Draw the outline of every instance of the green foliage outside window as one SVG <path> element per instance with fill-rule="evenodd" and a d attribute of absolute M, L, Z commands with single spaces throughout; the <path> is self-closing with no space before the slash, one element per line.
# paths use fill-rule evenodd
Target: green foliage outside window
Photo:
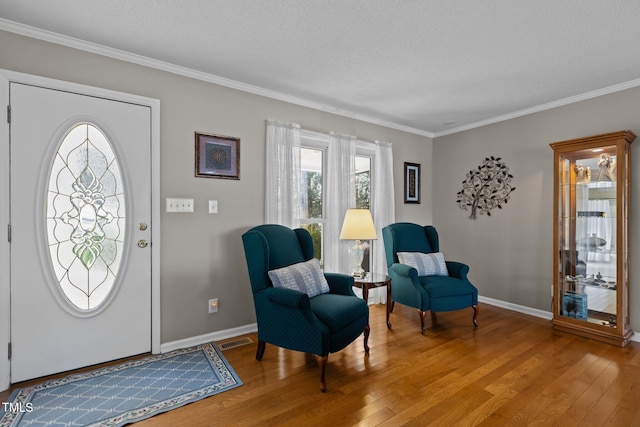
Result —
<path fill-rule="evenodd" d="M 302 175 L 305 180 L 304 187 L 307 192 L 307 218 L 322 218 L 322 177 L 321 173 L 308 171 Z"/>
<path fill-rule="evenodd" d="M 322 218 L 322 174 L 318 172 L 307 171 L 303 175 L 304 182 L 303 187 L 306 191 L 307 209 L 306 218 Z M 314 258 L 321 259 L 322 228 L 321 224 L 316 223 L 314 224 L 307 224 L 303 225 L 303 228 L 307 229 L 311 235 L 313 241 L 314 251 Z"/>
<path fill-rule="evenodd" d="M 355 178 L 356 192 L 356 208 L 363 209 L 370 209 L 370 171 L 367 171 L 356 174 Z"/>
<path fill-rule="evenodd" d="M 306 215 L 303 216 L 310 219 L 323 217 L 322 206 L 322 174 L 318 172 L 308 171 L 303 172 L 303 187 L 306 191 Z M 355 180 L 356 190 L 356 208 L 370 209 L 370 171 L 360 173 L 356 174 Z M 314 249 L 314 258 L 321 259 L 322 249 L 322 224 L 319 223 L 303 224 L 302 227 L 308 230 L 312 237 Z"/>

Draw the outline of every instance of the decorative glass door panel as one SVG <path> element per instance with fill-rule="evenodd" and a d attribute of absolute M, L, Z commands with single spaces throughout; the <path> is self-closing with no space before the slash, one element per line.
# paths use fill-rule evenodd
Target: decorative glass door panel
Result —
<path fill-rule="evenodd" d="M 48 242 L 52 262 L 60 288 L 70 303 L 79 310 L 91 310 L 100 306 L 112 291 L 120 265 L 125 233 L 125 204 L 122 180 L 117 160 L 106 136 L 93 124 L 83 123 L 74 126 L 63 139 L 55 155 L 49 179 L 46 210 Z"/>
<path fill-rule="evenodd" d="M 555 218 L 554 233 L 554 314 L 553 323 L 555 328 L 623 346 L 627 344 L 634 331 L 630 330 L 628 292 L 629 281 L 628 258 L 628 228 L 630 188 L 630 144 L 636 137 L 631 131 L 623 131 L 572 140 L 553 143 L 555 172 L 554 209 Z"/>

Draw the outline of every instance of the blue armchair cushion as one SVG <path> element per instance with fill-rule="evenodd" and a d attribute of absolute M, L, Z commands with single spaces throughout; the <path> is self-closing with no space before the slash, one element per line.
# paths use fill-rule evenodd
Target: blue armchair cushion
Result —
<path fill-rule="evenodd" d="M 320 267 L 318 259 L 312 258 L 311 260 L 290 265 L 290 266 L 268 271 L 269 278 L 270 278 L 274 287 L 299 291 L 308 295 L 309 298 L 322 294 L 331 292 L 326 279 Z"/>
<path fill-rule="evenodd" d="M 362 303 L 361 298 L 345 298 L 344 296 L 335 294 L 321 294 L 309 300 L 311 309 L 321 322 L 328 326 L 332 334 L 336 333 L 354 324 L 359 318 L 368 316 L 368 306 Z"/>
<path fill-rule="evenodd" d="M 430 300 L 429 307 L 433 312 L 458 310 L 477 304 L 477 289 L 467 281 L 452 277 L 434 276 L 425 276 L 419 278 L 419 282 L 427 292 Z"/>
<path fill-rule="evenodd" d="M 449 276 L 447 266 L 445 262 L 444 255 L 440 252 L 429 253 L 413 252 L 397 252 L 398 259 L 401 264 L 405 264 L 416 269 L 419 276 Z"/>

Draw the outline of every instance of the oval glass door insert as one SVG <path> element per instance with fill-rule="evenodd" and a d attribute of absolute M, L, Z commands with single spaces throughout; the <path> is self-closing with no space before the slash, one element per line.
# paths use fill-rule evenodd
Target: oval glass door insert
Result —
<path fill-rule="evenodd" d="M 111 143 L 99 128 L 89 122 L 73 125 L 61 142 L 53 160 L 47 193 L 46 217 L 49 251 L 59 287 L 73 307 L 83 311 L 94 310 L 103 304 L 113 290 L 122 259 L 126 226 L 125 199 L 122 175 Z"/>

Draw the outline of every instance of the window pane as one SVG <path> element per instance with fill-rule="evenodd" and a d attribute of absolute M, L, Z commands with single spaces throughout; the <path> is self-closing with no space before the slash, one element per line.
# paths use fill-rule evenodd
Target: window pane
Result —
<path fill-rule="evenodd" d="M 314 251 L 314 257 L 322 261 L 322 250 L 323 230 L 322 226 L 323 208 L 323 150 L 303 147 L 301 150 L 301 219 L 303 223 L 301 227 L 307 229 L 311 235 L 313 241 Z"/>
<path fill-rule="evenodd" d="M 322 205 L 323 197 L 322 193 L 323 187 L 323 178 L 322 174 L 323 166 L 323 154 L 322 150 L 305 148 L 301 148 L 301 183 L 302 187 L 301 192 L 301 216 L 303 219 L 318 218 L 322 218 Z"/>
<path fill-rule="evenodd" d="M 322 260 L 322 223 L 313 223 L 311 224 L 305 224 L 301 225 L 301 227 L 308 230 L 311 235 L 313 242 L 313 249 L 314 247 L 313 257 L 319 260 Z"/>
<path fill-rule="evenodd" d="M 371 157 L 364 157 L 356 156 L 356 173 L 355 177 L 356 193 L 356 208 L 366 209 L 370 209 L 370 192 L 371 188 L 370 184 L 371 170 Z"/>
<path fill-rule="evenodd" d="M 355 160 L 356 172 L 355 170 L 356 202 L 356 208 L 367 209 L 371 209 L 370 199 L 371 187 L 370 183 L 371 173 L 371 157 L 356 156 Z M 371 271 L 370 264 L 371 266 L 371 249 L 369 241 L 364 241 L 363 246 L 365 247 L 364 256 L 362 264 L 362 268 L 366 271 Z"/>

